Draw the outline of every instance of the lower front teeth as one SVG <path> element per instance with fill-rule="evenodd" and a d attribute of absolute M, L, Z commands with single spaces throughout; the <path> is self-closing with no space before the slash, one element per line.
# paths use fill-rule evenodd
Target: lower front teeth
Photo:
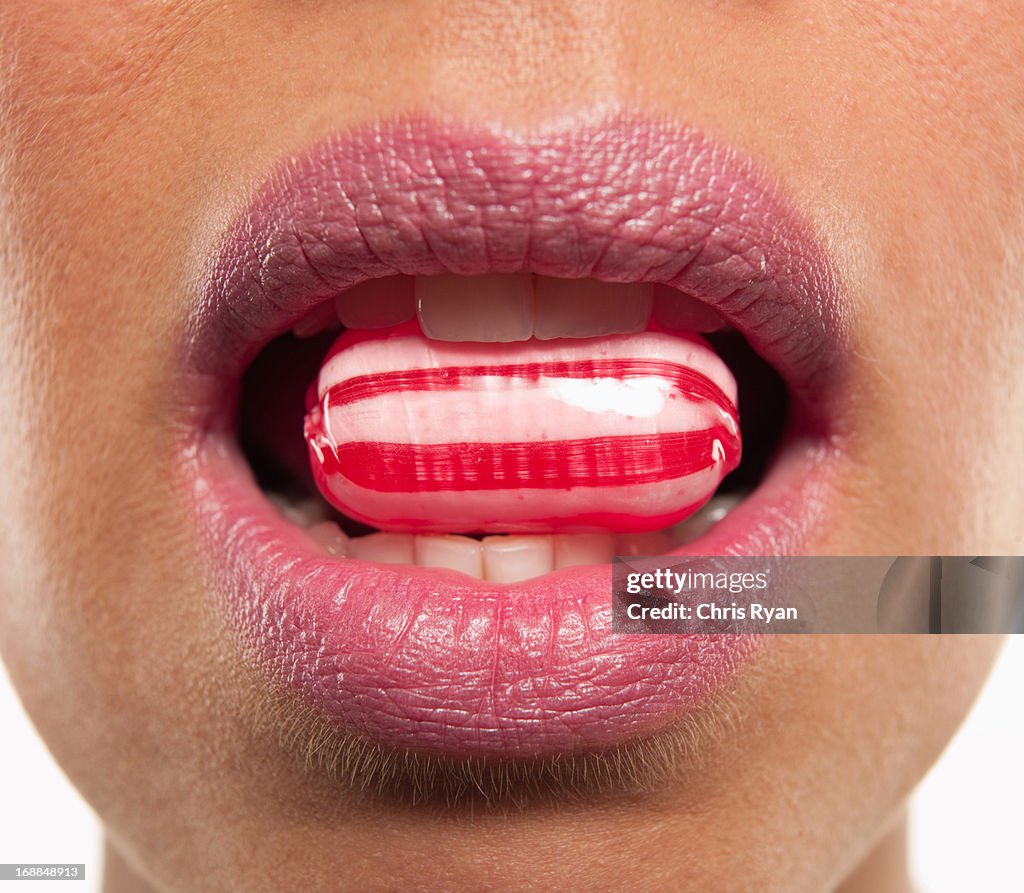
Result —
<path fill-rule="evenodd" d="M 321 551 L 334 558 L 350 558 L 387 564 L 415 565 L 453 570 L 477 579 L 507 583 L 517 582 L 569 567 L 610 563 L 613 556 L 659 555 L 696 538 L 724 517 L 742 498 L 738 495 L 716 496 L 697 513 L 669 530 L 637 534 L 610 534 L 494 535 L 479 540 L 459 535 L 421 535 L 381 532 L 349 538 L 334 521 L 318 521 L 305 530 Z"/>
<path fill-rule="evenodd" d="M 484 575 L 483 550 L 480 543 L 468 537 L 452 535 L 439 535 L 435 536 L 415 536 L 414 551 L 415 563 L 422 566 L 445 568 L 458 571 L 472 577 L 482 579 Z"/>
<path fill-rule="evenodd" d="M 309 529 L 308 533 L 321 549 L 334 557 L 347 557 L 387 564 L 401 564 L 450 569 L 477 579 L 509 583 L 543 575 L 564 567 L 609 561 L 614 553 L 616 537 L 612 535 L 494 535 L 480 540 L 458 535 L 420 535 L 381 532 L 348 539 L 335 523 L 326 522 Z"/>

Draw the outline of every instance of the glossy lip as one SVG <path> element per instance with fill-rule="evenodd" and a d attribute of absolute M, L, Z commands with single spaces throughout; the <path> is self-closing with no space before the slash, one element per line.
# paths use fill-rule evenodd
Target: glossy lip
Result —
<path fill-rule="evenodd" d="M 673 554 L 788 554 L 812 551 L 838 458 L 838 408 L 845 351 L 843 297 L 838 278 L 808 229 L 751 164 L 690 128 L 621 117 L 603 123 L 527 134 L 418 120 L 386 124 L 328 139 L 280 168 L 229 231 L 188 324 L 184 357 L 191 410 L 181 464 L 194 504 L 211 586 L 243 644 L 269 676 L 351 732 L 394 747 L 449 757 L 519 758 L 596 751 L 657 732 L 707 700 L 755 647 L 749 636 L 619 636 L 611 632 L 609 567 L 572 568 L 517 585 L 488 584 L 440 570 L 396 567 L 324 556 L 301 529 L 280 518 L 255 484 L 235 443 L 232 420 L 241 372 L 257 352 L 320 302 L 365 279 L 384 275 L 529 271 L 550 276 L 664 282 L 710 303 L 787 379 L 795 409 L 786 442 L 762 486 L 710 532 Z"/>

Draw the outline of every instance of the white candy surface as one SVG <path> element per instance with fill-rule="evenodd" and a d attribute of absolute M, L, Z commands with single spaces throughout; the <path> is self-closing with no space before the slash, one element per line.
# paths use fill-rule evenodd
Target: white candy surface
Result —
<path fill-rule="evenodd" d="M 344 333 L 322 367 L 305 428 L 315 478 L 326 498 L 348 516 L 387 531 L 445 532 L 648 531 L 669 526 L 701 507 L 740 458 L 735 382 L 724 363 L 699 336 L 651 331 L 583 340 L 561 339 L 500 344 L 437 342 L 404 327 L 376 333 Z M 451 561 L 474 561 L 452 546 Z"/>

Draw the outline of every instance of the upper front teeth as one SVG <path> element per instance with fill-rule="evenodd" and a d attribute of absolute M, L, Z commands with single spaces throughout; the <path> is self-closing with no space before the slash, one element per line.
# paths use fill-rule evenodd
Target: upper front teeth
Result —
<path fill-rule="evenodd" d="M 528 340 L 533 335 L 534 317 L 532 278 L 529 274 L 492 274 L 473 277 L 446 275 L 416 278 L 415 289 L 417 315 L 424 334 L 429 338 L 446 341 L 507 342 Z"/>
<path fill-rule="evenodd" d="M 525 274 L 494 274 L 472 277 L 448 275 L 417 278 L 415 284 L 417 313 L 423 333 L 431 339 L 446 341 L 508 342 L 530 339 L 582 338 L 639 332 L 646 328 L 652 311 L 653 285 L 641 283 L 618 284 L 588 280 L 555 279 Z"/>
<path fill-rule="evenodd" d="M 724 320 L 710 307 L 669 287 L 647 283 L 612 283 L 589 279 L 560 279 L 523 273 L 464 276 L 449 274 L 416 277 L 398 276 L 369 280 L 348 290 L 297 324 L 294 333 L 303 338 L 340 323 L 351 329 L 378 329 L 399 325 L 417 316 L 423 333 L 433 340 L 460 342 L 516 342 L 530 339 L 587 338 L 644 331 L 652 318 L 666 328 L 693 331 L 713 331 L 724 326 Z"/>
<path fill-rule="evenodd" d="M 653 287 L 650 283 L 612 283 L 586 279 L 572 280 L 537 277 L 536 281 L 533 329 L 534 337 L 543 340 L 559 338 L 585 338 L 613 334 L 628 334 L 646 330 L 652 311 Z"/>

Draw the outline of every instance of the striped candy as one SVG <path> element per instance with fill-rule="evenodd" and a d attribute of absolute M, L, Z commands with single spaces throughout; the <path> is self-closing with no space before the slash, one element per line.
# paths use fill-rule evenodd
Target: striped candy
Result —
<path fill-rule="evenodd" d="M 343 333 L 321 369 L 305 425 L 314 475 L 326 498 L 348 516 L 384 530 L 427 532 L 643 531 L 664 528 L 696 510 L 711 496 L 724 475 L 739 463 L 740 449 L 735 382 L 724 364 L 699 336 L 651 331 L 596 339 L 485 344 L 430 341 L 405 327 L 397 330 Z"/>

